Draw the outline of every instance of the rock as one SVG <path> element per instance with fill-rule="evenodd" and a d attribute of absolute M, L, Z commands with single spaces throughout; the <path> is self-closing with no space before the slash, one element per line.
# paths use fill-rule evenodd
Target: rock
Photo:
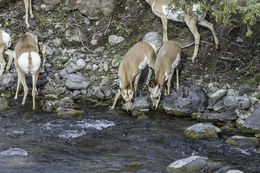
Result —
<path fill-rule="evenodd" d="M 57 4 L 61 3 L 61 0 L 44 0 L 44 3 L 53 5 L 57 5 Z"/>
<path fill-rule="evenodd" d="M 112 92 L 110 88 L 106 86 L 100 86 L 98 87 L 93 87 L 94 89 L 94 97 L 98 99 L 103 100 L 111 99 L 112 97 Z"/>
<path fill-rule="evenodd" d="M 94 18 L 98 17 L 99 14 L 103 14 L 107 16 L 111 15 L 114 9 L 114 1 L 112 0 L 77 0 L 73 0 L 72 3 L 75 7 L 77 9 L 83 14 L 89 16 L 90 18 Z"/>
<path fill-rule="evenodd" d="M 225 173 L 245 173 L 239 170 L 230 170 Z"/>
<path fill-rule="evenodd" d="M 192 113 L 203 112 L 207 107 L 208 101 L 208 97 L 206 93 L 201 86 L 196 85 L 192 84 L 186 84 L 188 85 L 180 86 L 180 87 L 175 94 L 171 95 L 165 96 L 162 101 L 164 110 L 168 113 L 171 114 L 178 115 L 176 116 L 188 115 Z"/>
<path fill-rule="evenodd" d="M 107 72 L 109 70 L 109 66 L 106 62 L 103 66 L 104 71 Z"/>
<path fill-rule="evenodd" d="M 71 46 L 75 46 L 75 44 L 77 45 L 81 45 L 81 41 L 84 41 L 85 39 L 85 34 L 84 34 L 76 27 L 72 27 L 68 22 L 65 27 L 66 31 L 65 32 L 65 40 L 62 42 L 66 45 Z"/>
<path fill-rule="evenodd" d="M 204 120 L 219 121 L 229 121 L 236 120 L 238 117 L 234 110 L 229 110 L 224 112 L 218 113 L 202 113 L 198 115 L 197 119 Z"/>
<path fill-rule="evenodd" d="M 46 5 L 45 10 L 46 12 L 51 11 L 55 8 L 54 7 L 53 5 Z M 51 35 L 51 34 L 50 33 L 50 35 Z"/>
<path fill-rule="evenodd" d="M 8 157 L 13 156 L 24 157 L 28 156 L 28 152 L 26 150 L 18 148 L 10 148 L 10 149 L 0 152 L 0 157 Z"/>
<path fill-rule="evenodd" d="M 84 114 L 84 111 L 81 111 L 73 109 L 60 107 L 56 109 L 56 114 L 62 116 L 75 116 Z"/>
<path fill-rule="evenodd" d="M 209 103 L 208 108 L 213 108 L 214 105 L 219 101 L 227 94 L 227 90 L 221 89 L 223 90 L 220 90 L 209 96 L 208 105 Z"/>
<path fill-rule="evenodd" d="M 238 96 L 239 95 L 237 90 L 236 92 L 234 89 L 229 89 L 227 93 L 227 96 Z"/>
<path fill-rule="evenodd" d="M 246 119 L 242 126 L 242 127 L 248 131 L 253 131 L 253 132 L 255 131 L 260 132 L 260 107 L 256 108 L 254 112 Z"/>
<path fill-rule="evenodd" d="M 77 69 L 80 70 L 84 69 L 86 65 L 86 62 L 82 59 L 78 59 L 76 62 Z"/>
<path fill-rule="evenodd" d="M 239 94 L 241 95 L 248 94 L 248 93 L 253 91 L 253 89 L 247 84 L 244 85 L 239 87 Z"/>
<path fill-rule="evenodd" d="M 249 97 L 247 96 L 226 96 L 224 99 L 224 105 L 229 108 L 247 109 L 250 108 L 251 104 L 251 101 Z"/>
<path fill-rule="evenodd" d="M 223 131 L 219 128 L 210 123 L 198 123 L 194 125 L 189 127 L 185 130 L 184 134 L 194 139 L 203 139 L 215 137 L 218 137 L 218 133 L 222 132 Z"/>
<path fill-rule="evenodd" d="M 69 89 L 86 89 L 90 86 L 90 82 L 89 82 L 84 78 L 80 75 L 76 74 L 69 74 L 67 79 L 66 82 L 65 86 Z"/>
<path fill-rule="evenodd" d="M 154 45 L 155 53 L 157 53 L 160 48 L 162 44 L 162 34 L 155 32 L 149 32 L 144 36 L 143 41 L 145 42 L 152 43 L 150 44 Z"/>
<path fill-rule="evenodd" d="M 213 110 L 215 111 L 219 111 L 225 108 L 224 101 L 225 100 L 221 100 L 218 102 L 213 106 Z"/>
<path fill-rule="evenodd" d="M 127 167 L 139 167 L 143 166 L 143 163 L 139 162 L 132 162 L 128 164 Z"/>
<path fill-rule="evenodd" d="M 114 45 L 121 43 L 125 40 L 124 37 L 115 35 L 110 35 L 112 36 L 109 36 L 108 40 L 109 44 L 113 46 Z"/>
<path fill-rule="evenodd" d="M 231 137 L 224 142 L 230 145 L 234 145 L 242 148 L 248 148 L 252 147 L 257 148 L 259 146 L 259 142 L 258 138 L 253 137 L 237 136 L 233 136 Z"/>
<path fill-rule="evenodd" d="M 92 66 L 92 71 L 96 71 L 99 67 L 95 64 Z"/>
<path fill-rule="evenodd" d="M 0 76 L 0 91 L 2 87 L 2 89 L 4 89 L 9 88 L 13 86 L 15 82 L 15 78 L 14 76 L 16 75 L 9 73 L 4 73 L 4 74 Z"/>
<path fill-rule="evenodd" d="M 168 173 L 206 173 L 213 172 L 217 173 L 217 170 L 219 173 L 225 171 L 226 169 L 230 169 L 229 167 L 225 166 L 221 163 L 220 162 L 216 162 L 210 161 L 207 157 L 197 156 L 190 156 L 190 157 L 178 160 L 170 164 L 166 169 Z"/>
<path fill-rule="evenodd" d="M 58 48 L 62 46 L 62 39 L 61 38 L 57 38 L 53 40 L 53 42 L 54 46 Z"/>
<path fill-rule="evenodd" d="M 0 97 L 0 111 L 2 111 L 8 108 L 9 107 L 8 102 L 8 100 L 4 98 Z"/>
<path fill-rule="evenodd" d="M 147 112 L 149 111 L 151 106 L 150 101 L 150 97 L 148 96 L 143 96 L 141 97 L 136 97 L 134 100 L 131 111 L 132 111 L 132 115 L 136 116 L 137 115 L 141 115 L 144 113 L 142 112 Z"/>

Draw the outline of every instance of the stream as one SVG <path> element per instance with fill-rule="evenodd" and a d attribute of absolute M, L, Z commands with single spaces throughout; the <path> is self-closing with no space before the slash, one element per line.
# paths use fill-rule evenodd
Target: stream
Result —
<path fill-rule="evenodd" d="M 166 167 L 174 161 L 194 155 L 205 156 L 212 160 L 226 163 L 236 169 L 249 173 L 260 173 L 260 156 L 254 148 L 244 150 L 227 145 L 223 142 L 232 135 L 223 133 L 218 139 L 198 140 L 192 140 L 184 135 L 184 129 L 196 123 L 198 123 L 190 118 L 182 118 L 171 116 L 161 112 L 153 112 L 149 114 L 149 119 L 139 120 L 120 110 L 112 111 L 108 111 L 106 107 L 101 105 L 97 106 L 89 104 L 84 106 L 85 114 L 80 116 L 72 117 L 64 117 L 53 114 L 38 112 L 28 112 L 31 108 L 30 101 L 27 101 L 27 106 L 23 107 L 16 104 L 10 110 L 0 113 L 0 152 L 10 148 L 20 148 L 25 150 L 29 153 L 27 157 L 9 158 L 0 158 L 0 173 L 27 173 L 40 172 L 44 173 L 59 172 L 67 172 L 80 173 L 84 172 L 95 173 L 162 173 L 166 172 Z M 143 164 L 136 167 L 128 165 L 133 162 L 139 162 Z"/>

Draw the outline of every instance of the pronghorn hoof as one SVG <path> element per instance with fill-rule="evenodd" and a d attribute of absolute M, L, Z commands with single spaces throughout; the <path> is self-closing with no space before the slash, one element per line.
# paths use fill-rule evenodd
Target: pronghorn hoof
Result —
<path fill-rule="evenodd" d="M 33 13 L 31 16 L 30 14 L 31 18 L 35 18 L 34 17 Z"/>

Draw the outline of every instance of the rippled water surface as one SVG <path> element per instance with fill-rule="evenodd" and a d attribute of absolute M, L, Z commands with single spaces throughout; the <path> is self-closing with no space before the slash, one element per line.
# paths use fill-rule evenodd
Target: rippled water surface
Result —
<path fill-rule="evenodd" d="M 0 172 L 17 172 L 21 173 L 40 172 L 67 172 L 114 173 L 160 173 L 166 172 L 166 167 L 173 161 L 194 155 L 206 156 L 211 159 L 229 164 L 235 169 L 239 169 L 248 173 L 260 173 L 260 156 L 256 154 L 256 149 L 251 149 L 243 150 L 229 146 L 223 143 L 230 135 L 225 134 L 217 139 L 195 141 L 183 136 L 184 128 L 196 123 L 196 122 L 188 118 L 180 118 L 169 116 L 163 113 L 150 113 L 149 119 L 139 120 L 121 111 L 107 111 L 107 107 L 97 106 L 91 108 L 84 108 L 86 113 L 84 115 L 75 117 L 62 117 L 54 114 L 38 113 L 29 113 L 25 110 L 30 110 L 30 107 L 26 108 L 16 107 L 10 110 L 0 114 L 0 151 L 12 148 L 18 148 L 25 149 L 30 155 L 26 158 L 0 158 Z M 138 167 L 131 167 L 127 166 L 132 162 L 139 162 L 144 164 Z"/>

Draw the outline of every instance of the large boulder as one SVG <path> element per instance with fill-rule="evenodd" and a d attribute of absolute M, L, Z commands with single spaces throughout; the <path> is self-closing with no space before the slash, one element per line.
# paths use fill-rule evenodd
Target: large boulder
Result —
<path fill-rule="evenodd" d="M 175 94 L 164 97 L 163 102 L 162 100 L 164 110 L 168 113 L 181 116 L 182 115 L 188 115 L 192 113 L 195 113 L 202 112 L 207 108 L 208 102 L 208 98 L 207 94 L 203 89 L 202 87 L 194 84 L 185 84 L 187 85 L 180 86 L 180 87 Z"/>
<path fill-rule="evenodd" d="M 242 109 L 246 109 L 250 108 L 251 104 L 251 101 L 249 97 L 247 96 L 226 96 L 224 99 L 224 103 L 226 107 L 231 108 L 233 107 L 234 108 Z"/>
<path fill-rule="evenodd" d="M 4 74 L 0 76 L 0 90 L 4 90 L 5 89 L 13 86 L 15 82 L 15 78 L 14 76 L 16 75 L 9 73 L 4 73 Z"/>
<path fill-rule="evenodd" d="M 143 96 L 139 97 L 136 97 L 134 100 L 131 111 L 132 111 L 132 115 L 141 115 L 145 112 L 148 112 L 150 109 L 150 97 L 148 96 Z"/>
<path fill-rule="evenodd" d="M 245 131 L 260 132 L 260 105 L 245 121 L 242 126 L 245 130 Z"/>
<path fill-rule="evenodd" d="M 107 16 L 111 15 L 114 9 L 115 3 L 114 5 L 114 0 L 73 0 L 72 3 L 73 7 L 74 5 L 76 9 L 77 9 L 83 14 L 88 16 L 94 18 L 101 14 L 103 14 L 106 16 Z"/>
<path fill-rule="evenodd" d="M 154 46 L 155 52 L 156 54 L 160 48 L 162 44 L 162 34 L 155 32 L 149 32 L 144 36 L 143 41 L 146 42 L 150 43 Z"/>

